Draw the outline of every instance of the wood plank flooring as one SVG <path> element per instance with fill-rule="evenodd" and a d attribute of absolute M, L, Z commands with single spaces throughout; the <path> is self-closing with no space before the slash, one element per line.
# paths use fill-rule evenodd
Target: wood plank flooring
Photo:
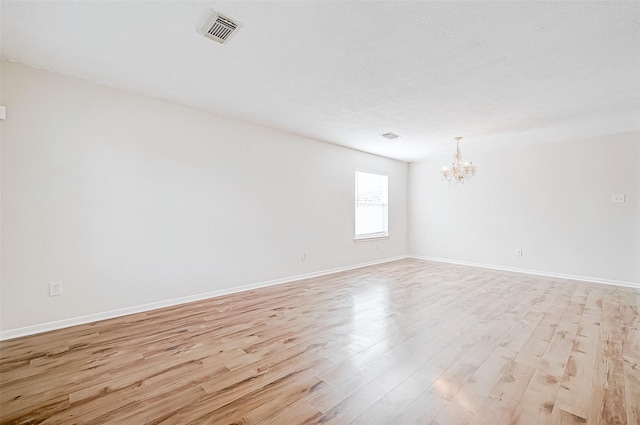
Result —
<path fill-rule="evenodd" d="M 539 424 L 640 425 L 640 290 L 407 259 L 345 272 L 11 340 L 0 343 L 0 424 L 254 424 L 264 425 L 327 424 L 534 425 Z"/>

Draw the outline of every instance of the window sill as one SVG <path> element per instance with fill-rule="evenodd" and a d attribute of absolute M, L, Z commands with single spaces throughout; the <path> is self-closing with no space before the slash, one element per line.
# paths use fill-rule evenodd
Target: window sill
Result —
<path fill-rule="evenodd" d="M 389 239 L 389 235 L 385 235 L 365 236 L 356 237 L 354 238 L 354 242 L 363 242 L 367 241 L 376 240 Z"/>

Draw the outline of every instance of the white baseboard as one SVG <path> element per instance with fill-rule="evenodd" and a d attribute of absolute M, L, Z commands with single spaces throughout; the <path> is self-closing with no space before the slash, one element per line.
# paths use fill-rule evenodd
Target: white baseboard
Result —
<path fill-rule="evenodd" d="M 622 286 L 636 288 L 640 288 L 640 283 L 598 278 L 585 276 L 579 276 L 560 273 L 542 271 L 495 265 L 478 263 L 449 259 L 412 255 L 411 254 L 406 257 L 411 258 L 431 261 L 454 264 L 477 267 L 497 270 L 501 270 L 535 275 L 581 281 L 604 284 Z"/>
<path fill-rule="evenodd" d="M 0 331 L 0 340 L 6 340 L 74 326 L 158 309 L 245 291 L 257 289 L 345 271 L 407 258 L 411 258 L 423 260 L 514 272 L 550 277 L 636 288 L 640 288 L 640 283 L 565 274 L 478 263 L 449 259 L 414 255 L 410 254 L 336 268 L 257 283 L 172 299 L 93 314 L 3 331 Z"/>
<path fill-rule="evenodd" d="M 56 321 L 19 328 L 4 331 L 0 331 L 0 340 L 6 340 L 74 326 L 143 312 L 176 305 L 217 297 L 234 293 L 252 290 L 335 273 L 407 258 L 407 255 L 403 255 L 359 264 L 330 269 L 299 275 L 262 282 L 182 297 L 135 306 Z"/>

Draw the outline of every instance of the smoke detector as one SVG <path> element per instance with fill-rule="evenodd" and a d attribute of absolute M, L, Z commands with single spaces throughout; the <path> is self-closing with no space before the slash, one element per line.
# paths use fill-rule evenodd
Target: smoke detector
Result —
<path fill-rule="evenodd" d="M 391 132 L 387 132 L 389 133 L 381 134 L 381 136 L 390 140 L 396 139 L 400 137 L 400 136 L 394 133 Z"/>
<path fill-rule="evenodd" d="M 201 34 L 210 39 L 225 45 L 239 29 L 242 25 L 242 24 L 214 10 L 213 10 L 207 20 L 205 21 L 200 30 Z"/>

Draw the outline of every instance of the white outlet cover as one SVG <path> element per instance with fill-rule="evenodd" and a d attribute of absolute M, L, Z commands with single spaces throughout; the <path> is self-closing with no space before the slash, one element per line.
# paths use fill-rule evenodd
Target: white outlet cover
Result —
<path fill-rule="evenodd" d="M 612 202 L 615 203 L 624 203 L 625 201 L 625 195 L 623 194 L 616 194 L 612 195 Z"/>
<path fill-rule="evenodd" d="M 61 281 L 57 281 L 59 282 L 49 282 L 49 296 L 57 296 L 62 295 L 63 291 L 63 285 Z"/>

